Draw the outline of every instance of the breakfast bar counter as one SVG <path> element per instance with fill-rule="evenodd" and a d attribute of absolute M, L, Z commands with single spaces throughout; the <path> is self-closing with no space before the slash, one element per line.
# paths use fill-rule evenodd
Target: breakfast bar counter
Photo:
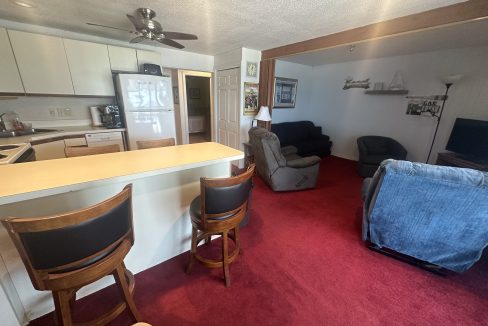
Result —
<path fill-rule="evenodd" d="M 190 246 L 191 230 L 188 208 L 191 200 L 200 193 L 199 182 L 200 177 L 226 177 L 230 175 L 230 162 L 244 158 L 242 152 L 220 144 L 208 142 L 203 143 L 115 153 L 59 159 L 0 166 L 1 183 L 0 192 L 0 219 L 11 216 L 20 217 L 43 216 L 84 208 L 104 200 L 120 192 L 127 183 L 133 183 L 133 213 L 135 236 L 135 243 L 126 259 L 126 265 L 134 273 L 140 272 L 188 250 Z M 0 226 L 0 304 L 2 312 L 14 316 L 18 322 L 13 325 L 22 325 L 54 309 L 50 291 L 35 291 L 20 258 L 5 229 Z M 105 278 L 78 291 L 79 298 L 105 287 L 114 281 Z"/>

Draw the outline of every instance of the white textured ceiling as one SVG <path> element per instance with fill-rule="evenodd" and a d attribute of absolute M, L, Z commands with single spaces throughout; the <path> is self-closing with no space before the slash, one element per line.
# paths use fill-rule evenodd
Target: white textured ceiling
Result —
<path fill-rule="evenodd" d="M 85 22 L 92 22 L 122 28 L 131 29 L 132 25 L 126 17 L 126 13 L 131 13 L 139 7 L 149 7 L 157 12 L 156 20 L 160 22 L 165 30 L 198 34 L 199 41 L 181 41 L 188 51 L 213 55 L 242 47 L 262 50 L 317 37 L 373 23 L 462 2 L 462 0 L 301 0 L 137 0 L 17 0 L 22 2 L 32 4 L 34 8 L 25 8 L 14 4 L 14 0 L 0 0 L 0 18 L 13 21 L 38 25 L 121 40 L 130 40 L 133 34 L 107 29 L 88 26 Z"/>
<path fill-rule="evenodd" d="M 281 58 L 281 60 L 312 66 L 361 60 L 367 59 L 403 55 L 422 52 L 434 51 L 457 48 L 481 46 L 488 46 L 488 19 L 483 19 L 444 27 L 405 34 L 354 44 L 351 52 L 351 45 L 340 46 L 332 48 Z"/>

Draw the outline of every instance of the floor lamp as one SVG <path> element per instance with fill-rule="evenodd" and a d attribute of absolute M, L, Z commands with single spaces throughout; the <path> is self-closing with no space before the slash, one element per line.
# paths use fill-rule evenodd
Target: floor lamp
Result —
<path fill-rule="evenodd" d="M 446 88 L 445 93 L 443 97 L 443 102 L 440 110 L 437 116 L 436 112 L 431 115 L 437 118 L 437 120 L 436 127 L 426 162 L 427 164 L 429 161 L 430 157 L 436 137 L 444 109 L 444 107 L 448 97 L 448 93 L 451 86 L 462 78 L 462 75 L 450 75 L 443 78 L 443 81 Z"/>

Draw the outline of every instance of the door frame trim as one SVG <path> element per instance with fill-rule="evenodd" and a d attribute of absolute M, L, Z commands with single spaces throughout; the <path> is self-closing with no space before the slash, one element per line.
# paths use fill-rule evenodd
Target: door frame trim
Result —
<path fill-rule="evenodd" d="M 209 78 L 209 82 L 210 114 L 210 129 L 211 141 L 215 141 L 214 133 L 215 129 L 214 118 L 214 107 L 213 84 L 213 73 L 209 72 L 186 70 L 178 70 L 178 85 L 180 105 L 180 123 L 182 135 L 182 144 L 189 144 L 189 138 L 188 105 L 186 89 L 186 77 L 189 76 L 204 77 Z"/>

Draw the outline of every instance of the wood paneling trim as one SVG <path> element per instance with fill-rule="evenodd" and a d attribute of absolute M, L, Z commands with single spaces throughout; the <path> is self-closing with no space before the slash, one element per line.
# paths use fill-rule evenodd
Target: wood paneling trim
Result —
<path fill-rule="evenodd" d="M 270 115 L 272 115 L 273 97 L 274 89 L 275 59 L 270 59 L 268 60 L 262 60 L 260 63 L 259 96 L 259 106 L 269 106 Z M 262 122 L 258 121 L 258 126 L 270 129 L 270 122 Z"/>
<path fill-rule="evenodd" d="M 266 50 L 262 52 L 262 60 L 282 57 L 342 45 L 409 32 L 468 21 L 488 17 L 488 0 L 471 0 L 465 2 L 431 10 L 416 14 L 410 15 L 349 30 L 279 47 Z"/>

